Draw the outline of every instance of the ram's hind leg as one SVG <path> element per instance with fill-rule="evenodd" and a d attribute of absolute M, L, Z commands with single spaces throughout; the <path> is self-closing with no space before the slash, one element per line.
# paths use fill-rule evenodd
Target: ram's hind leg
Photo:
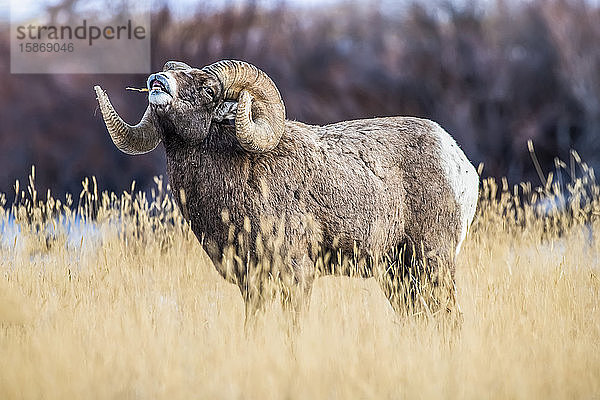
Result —
<path fill-rule="evenodd" d="M 425 286 L 427 288 L 421 294 L 426 310 L 440 329 L 452 333 L 456 333 L 461 328 L 463 320 L 462 312 L 458 303 L 455 276 L 455 268 L 454 259 L 443 258 L 441 255 L 437 254 L 425 259 L 428 264 Z"/>
<path fill-rule="evenodd" d="M 424 269 L 425 273 L 423 280 L 424 289 L 421 294 L 429 310 L 432 314 L 444 314 L 457 312 L 460 313 L 460 309 L 458 306 L 456 294 L 455 265 L 454 259 L 448 251 L 442 252 L 433 252 L 426 256 Z"/>
<path fill-rule="evenodd" d="M 419 275 L 416 264 L 410 262 L 412 257 L 408 255 L 406 249 L 404 248 L 397 251 L 395 250 L 380 260 L 374 261 L 373 270 L 374 274 L 386 297 L 397 315 L 402 316 L 408 316 L 413 315 L 419 311 L 417 306 L 419 285 L 417 279 Z"/>
<path fill-rule="evenodd" d="M 456 301 L 456 288 L 454 276 L 454 261 L 447 251 L 431 251 L 425 252 L 423 248 L 419 251 L 405 246 L 388 255 L 386 261 L 379 264 L 376 275 L 385 294 L 397 314 L 402 316 L 409 315 L 426 315 L 431 316 L 451 313 L 460 315 L 460 310 Z"/>

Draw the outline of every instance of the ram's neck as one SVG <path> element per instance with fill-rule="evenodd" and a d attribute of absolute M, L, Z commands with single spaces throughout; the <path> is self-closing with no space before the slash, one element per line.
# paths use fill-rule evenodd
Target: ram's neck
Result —
<path fill-rule="evenodd" d="M 243 152 L 239 146 L 231 138 L 229 131 L 214 129 L 199 146 L 190 145 L 178 135 L 166 135 L 164 139 L 167 162 L 167 171 L 173 195 L 185 217 L 191 224 L 194 233 L 198 236 L 208 236 L 221 243 L 224 230 L 221 216 L 224 209 L 228 210 L 230 214 L 240 214 L 245 211 L 233 207 L 241 207 L 240 200 L 244 195 L 247 184 L 250 159 L 248 153 Z"/>

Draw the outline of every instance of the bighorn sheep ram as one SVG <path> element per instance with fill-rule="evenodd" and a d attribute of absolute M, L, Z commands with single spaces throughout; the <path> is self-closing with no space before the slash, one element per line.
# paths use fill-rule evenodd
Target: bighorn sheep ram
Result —
<path fill-rule="evenodd" d="M 198 69 L 181 62 L 168 61 L 161 72 L 150 75 L 147 81 L 149 105 L 139 124 L 132 126 L 121 120 L 101 87 L 94 87 L 106 126 L 116 147 L 127 154 L 143 154 L 151 151 L 163 142 L 166 153 L 167 171 L 176 201 L 219 272 L 239 286 L 246 304 L 246 318 L 261 304 L 260 284 L 249 285 L 250 275 L 263 256 L 277 248 L 284 266 L 281 274 L 287 276 L 295 307 L 307 303 L 316 271 L 330 260 L 326 253 L 371 260 L 384 257 L 397 268 L 383 268 L 393 283 L 406 278 L 405 264 L 416 259 L 421 267 L 412 270 L 436 283 L 442 271 L 454 283 L 454 262 L 475 213 L 478 196 L 479 178 L 477 172 L 449 134 L 433 121 L 409 117 L 390 117 L 347 121 L 321 126 L 286 120 L 284 104 L 276 86 L 264 72 L 246 62 L 225 60 Z M 405 301 L 415 297 L 394 295 L 394 285 L 381 285 L 397 312 Z M 267 247 L 265 232 L 280 233 L 276 246 Z M 238 249 L 238 261 L 227 261 L 225 256 L 232 245 Z M 374 274 L 373 262 L 366 262 L 362 274 L 368 276 Z M 262 220 L 284 221 L 265 226 Z"/>

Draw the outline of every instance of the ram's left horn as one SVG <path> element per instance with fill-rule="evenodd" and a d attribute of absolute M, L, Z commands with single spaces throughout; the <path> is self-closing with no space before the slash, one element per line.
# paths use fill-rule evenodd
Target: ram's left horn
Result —
<path fill-rule="evenodd" d="M 148 153 L 157 147 L 160 142 L 160 137 L 154 125 L 151 120 L 150 107 L 147 108 L 142 118 L 138 124 L 133 126 L 126 123 L 117 113 L 111 103 L 107 95 L 100 86 L 94 86 L 101 112 L 108 131 L 116 147 L 123 152 L 132 155 Z"/>

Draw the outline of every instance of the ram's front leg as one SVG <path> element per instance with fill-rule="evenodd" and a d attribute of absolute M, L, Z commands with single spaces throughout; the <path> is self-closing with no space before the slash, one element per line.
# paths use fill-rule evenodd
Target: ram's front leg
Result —
<path fill-rule="evenodd" d="M 238 283 L 245 307 L 245 318 L 244 329 L 247 335 L 253 328 L 258 315 L 264 308 L 265 304 L 265 297 L 264 288 L 262 284 L 255 285 L 251 284 L 246 280 L 242 283 Z"/>
<path fill-rule="evenodd" d="M 283 307 L 287 314 L 291 319 L 292 326 L 296 329 L 300 329 L 301 325 L 301 321 L 308 311 L 310 304 L 313 283 L 315 278 L 315 268 L 313 260 L 305 254 L 305 255 L 293 257 L 290 261 L 292 277 L 282 288 L 282 293 Z"/>

